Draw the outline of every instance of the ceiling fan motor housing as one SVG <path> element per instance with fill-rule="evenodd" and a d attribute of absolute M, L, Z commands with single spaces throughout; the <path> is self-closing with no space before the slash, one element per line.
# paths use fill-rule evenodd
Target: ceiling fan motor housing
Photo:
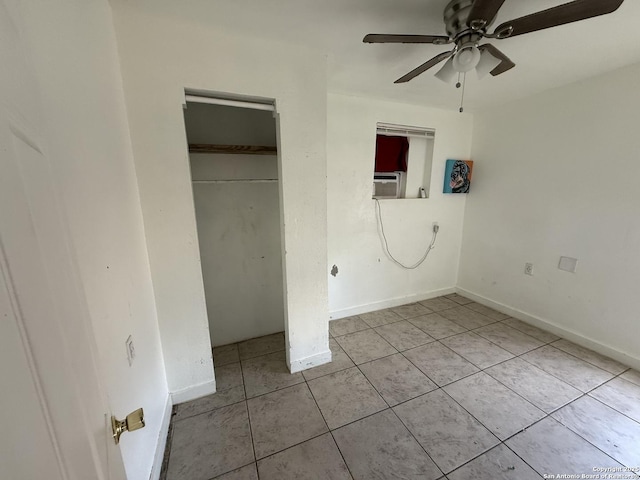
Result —
<path fill-rule="evenodd" d="M 453 0 L 446 5 L 444 12 L 444 21 L 447 34 L 456 41 L 458 36 L 459 36 L 467 31 L 473 31 L 468 25 L 468 20 L 474 0 Z M 493 19 L 489 19 L 481 28 L 485 29 L 489 26 Z"/>

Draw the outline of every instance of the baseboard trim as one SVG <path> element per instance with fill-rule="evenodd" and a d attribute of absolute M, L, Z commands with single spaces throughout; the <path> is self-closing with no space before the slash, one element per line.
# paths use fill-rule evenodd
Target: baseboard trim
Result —
<path fill-rule="evenodd" d="M 302 358 L 297 360 L 291 361 L 289 367 L 291 373 L 296 373 L 305 370 L 331 362 L 332 358 L 332 354 L 331 350 L 326 350 L 326 351 L 310 356 Z"/>
<path fill-rule="evenodd" d="M 394 298 L 343 309 L 330 311 L 329 320 L 335 320 L 351 316 L 383 309 L 397 307 L 408 303 L 412 303 L 454 293 L 456 292 L 456 287 L 451 287 L 423 293 Z"/>
<path fill-rule="evenodd" d="M 173 405 L 171 395 L 168 394 L 166 400 L 162 418 L 162 421 L 155 450 L 154 459 L 149 479 L 152 480 L 159 480 L 161 472 L 168 435 Z"/>
<path fill-rule="evenodd" d="M 193 400 L 216 392 L 216 382 L 214 380 L 193 386 L 171 393 L 171 397 L 173 404 L 178 404 Z"/>
<path fill-rule="evenodd" d="M 520 310 L 495 301 L 462 288 L 457 287 L 456 291 L 460 294 L 472 300 L 518 319 L 524 322 L 545 330 L 570 341 L 601 354 L 607 356 L 636 370 L 640 370 L 640 358 L 619 350 L 578 333 L 560 326 L 549 320 L 532 315 Z"/>

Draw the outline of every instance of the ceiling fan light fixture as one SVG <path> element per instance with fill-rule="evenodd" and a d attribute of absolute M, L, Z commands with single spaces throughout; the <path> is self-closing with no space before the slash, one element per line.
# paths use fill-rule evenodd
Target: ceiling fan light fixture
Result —
<path fill-rule="evenodd" d="M 464 73 L 473 70 L 479 63 L 481 55 L 479 49 L 474 45 L 463 45 L 454 56 L 452 64 L 456 72 Z"/>
<path fill-rule="evenodd" d="M 490 54 L 488 50 L 484 49 L 481 52 L 480 59 L 476 67 L 476 72 L 478 79 L 482 79 L 501 63 L 501 60 L 497 58 Z"/>
<path fill-rule="evenodd" d="M 442 81 L 446 83 L 450 83 L 455 77 L 457 73 L 453 66 L 453 57 L 450 57 L 444 64 L 440 70 L 435 74 L 435 77 Z"/>

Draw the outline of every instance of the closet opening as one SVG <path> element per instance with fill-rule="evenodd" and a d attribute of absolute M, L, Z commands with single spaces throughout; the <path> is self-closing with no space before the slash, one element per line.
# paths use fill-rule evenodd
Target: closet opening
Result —
<path fill-rule="evenodd" d="M 201 96 L 187 94 L 184 115 L 186 134 L 189 145 L 189 158 L 202 271 L 211 341 L 212 346 L 217 347 L 285 331 L 285 325 L 280 186 L 277 146 L 277 120 L 273 103 Z"/>

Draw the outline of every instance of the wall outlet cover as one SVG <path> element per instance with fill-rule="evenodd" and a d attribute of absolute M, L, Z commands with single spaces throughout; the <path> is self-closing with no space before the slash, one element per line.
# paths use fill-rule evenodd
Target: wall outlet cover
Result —
<path fill-rule="evenodd" d="M 561 256 L 559 261 L 558 268 L 561 270 L 566 271 L 571 273 L 575 273 L 578 259 L 570 257 Z"/>
<path fill-rule="evenodd" d="M 524 273 L 528 275 L 533 275 L 533 264 L 531 263 L 525 263 Z"/>

